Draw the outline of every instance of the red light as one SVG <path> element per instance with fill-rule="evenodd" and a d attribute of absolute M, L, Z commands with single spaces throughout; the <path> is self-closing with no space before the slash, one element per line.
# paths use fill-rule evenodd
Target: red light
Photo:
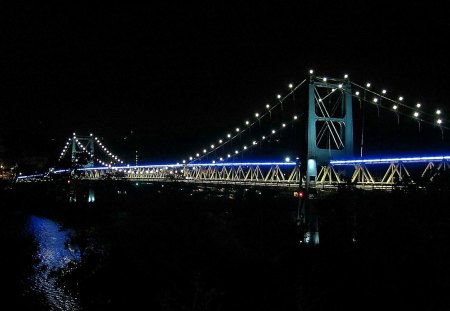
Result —
<path fill-rule="evenodd" d="M 303 192 L 299 192 L 299 196 L 301 199 L 304 195 Z"/>

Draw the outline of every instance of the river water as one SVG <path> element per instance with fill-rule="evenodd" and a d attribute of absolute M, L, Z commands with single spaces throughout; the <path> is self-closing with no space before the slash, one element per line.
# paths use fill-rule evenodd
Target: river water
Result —
<path fill-rule="evenodd" d="M 52 276 L 51 271 L 63 268 L 71 262 L 76 262 L 80 260 L 80 251 L 75 247 L 71 247 L 69 243 L 70 230 L 62 230 L 60 225 L 52 220 L 42 217 L 32 215 L 29 218 L 27 226 L 28 231 L 34 238 L 38 246 L 36 255 L 38 262 L 34 267 L 34 273 L 29 279 L 31 289 L 41 296 L 45 298 L 44 304 L 48 305 L 50 310 L 81 310 L 77 294 L 66 290 L 64 285 L 59 285 L 54 276 Z"/>

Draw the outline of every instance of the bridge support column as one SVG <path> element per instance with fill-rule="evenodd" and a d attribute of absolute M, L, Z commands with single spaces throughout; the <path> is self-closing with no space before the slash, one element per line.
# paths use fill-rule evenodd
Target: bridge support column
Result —
<path fill-rule="evenodd" d="M 318 244 L 319 240 L 318 217 L 318 212 L 314 207 L 314 201 L 316 198 L 316 193 L 311 191 L 311 183 L 314 179 L 314 185 L 316 185 L 317 173 L 317 165 L 324 166 L 328 166 L 331 159 L 349 158 L 353 156 L 353 126 L 352 103 L 351 85 L 349 79 L 329 79 L 322 77 L 321 78 L 311 75 L 309 84 L 308 119 L 306 133 L 306 143 L 307 149 L 303 158 L 303 163 L 306 163 L 306 171 L 305 196 L 303 202 L 301 215 L 304 215 L 304 224 L 306 231 L 304 239 L 304 243 L 314 244 Z"/>

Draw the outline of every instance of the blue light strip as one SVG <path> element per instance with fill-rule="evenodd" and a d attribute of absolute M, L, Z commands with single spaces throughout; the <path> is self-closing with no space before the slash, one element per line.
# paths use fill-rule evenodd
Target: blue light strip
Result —
<path fill-rule="evenodd" d="M 104 167 L 96 167 L 79 169 L 80 171 L 103 170 L 115 170 L 124 169 L 159 168 L 171 168 L 194 167 L 215 167 L 238 166 L 276 166 L 274 165 L 283 166 L 293 166 L 297 164 L 294 162 L 230 162 L 228 163 L 202 163 L 180 164 L 159 164 L 155 165 L 151 164 L 147 165 L 131 166 L 126 166 Z"/>
<path fill-rule="evenodd" d="M 33 178 L 36 177 L 42 177 L 45 175 L 43 174 L 35 174 L 33 175 L 26 175 L 17 177 L 17 179 Z"/>
<path fill-rule="evenodd" d="M 389 158 L 367 159 L 362 159 L 340 160 L 334 160 L 330 161 L 330 164 L 335 165 L 345 165 L 368 164 L 388 164 L 398 162 L 410 163 L 437 162 L 445 160 L 450 160 L 450 156 L 419 156 L 417 157 L 407 157 Z"/>

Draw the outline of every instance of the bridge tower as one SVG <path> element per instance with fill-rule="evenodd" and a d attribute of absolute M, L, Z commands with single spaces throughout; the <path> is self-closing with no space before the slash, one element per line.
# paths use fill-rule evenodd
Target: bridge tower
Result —
<path fill-rule="evenodd" d="M 81 165 L 84 167 L 94 167 L 94 148 L 95 144 L 93 135 L 91 133 L 90 136 L 73 136 L 72 143 L 71 161 L 72 165 L 78 164 L 79 154 L 88 154 L 87 164 Z"/>
<path fill-rule="evenodd" d="M 309 84 L 308 117 L 306 135 L 306 142 L 307 148 L 303 159 L 306 164 L 306 182 L 305 184 L 306 194 L 301 207 L 301 213 L 306 230 L 304 239 L 306 243 L 319 244 L 318 218 L 314 206 L 314 196 L 310 191 L 310 186 L 311 182 L 316 182 L 317 176 L 317 166 L 328 166 L 331 160 L 353 157 L 353 122 L 351 85 L 348 79 L 335 79 L 322 77 L 318 77 L 311 75 Z"/>

